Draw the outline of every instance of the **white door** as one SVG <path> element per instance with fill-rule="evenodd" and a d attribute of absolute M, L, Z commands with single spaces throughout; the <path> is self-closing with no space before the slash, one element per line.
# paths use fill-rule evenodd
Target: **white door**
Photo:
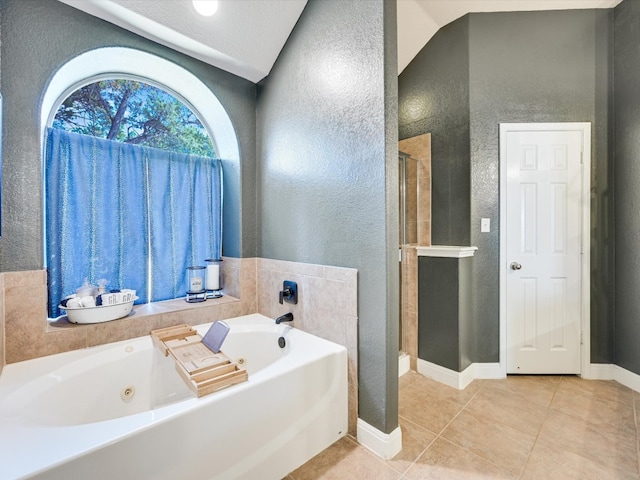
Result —
<path fill-rule="evenodd" d="M 580 373 L 582 244 L 583 194 L 583 168 L 582 157 L 584 132 L 580 130 L 539 130 L 539 126 L 533 131 L 504 131 L 506 146 L 506 174 L 506 254 L 503 258 L 506 280 L 507 373 L 547 374 Z"/>

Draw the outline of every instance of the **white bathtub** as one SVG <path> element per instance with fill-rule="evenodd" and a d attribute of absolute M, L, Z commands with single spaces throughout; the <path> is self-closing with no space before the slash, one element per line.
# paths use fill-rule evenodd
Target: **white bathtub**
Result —
<path fill-rule="evenodd" d="M 222 350 L 234 360 L 243 359 L 249 374 L 249 380 L 197 399 L 187 388 L 174 369 L 172 360 L 161 356 L 149 336 L 7 365 L 0 376 L 0 479 L 34 478 L 45 479 L 133 479 L 137 480 L 244 479 L 280 479 L 344 435 L 347 429 L 347 353 L 344 347 L 281 324 L 261 315 L 256 314 L 228 320 L 231 330 Z M 285 332 L 286 348 L 280 349 L 277 340 Z M 209 325 L 196 327 L 202 335 Z"/>

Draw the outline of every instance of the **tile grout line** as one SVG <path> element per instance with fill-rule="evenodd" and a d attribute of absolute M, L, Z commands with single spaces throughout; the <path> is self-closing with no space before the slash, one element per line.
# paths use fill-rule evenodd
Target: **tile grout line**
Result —
<path fill-rule="evenodd" d="M 399 480 L 403 479 L 408 471 L 415 465 L 417 461 L 435 442 L 439 437 L 440 433 L 436 433 L 434 439 L 422 450 L 405 470 L 401 472 Z M 424 429 L 431 431 L 420 425 L 419 425 L 412 421 L 399 415 L 398 414 L 398 419 L 403 418 L 404 420 L 419 426 Z M 416 378 L 412 382 L 404 387 L 410 387 L 416 382 Z M 434 433 L 436 432 L 431 432 Z"/>
<path fill-rule="evenodd" d="M 406 469 L 402 472 L 399 480 L 403 480 L 407 472 L 416 464 L 418 459 L 433 445 L 438 438 L 439 438 L 440 434 L 436 434 L 434 438 L 416 457 Z M 431 431 L 419 425 L 414 422 L 399 415 L 399 418 L 403 418 L 406 421 L 418 426 L 423 429 Z"/>
<path fill-rule="evenodd" d="M 363 451 L 365 454 L 369 455 L 374 459 L 379 462 L 394 473 L 398 474 L 397 480 L 401 480 L 403 473 L 399 472 L 389 465 L 387 464 L 387 460 L 383 459 L 379 455 L 358 442 L 357 439 L 350 435 L 348 435 L 342 438 L 348 438 L 348 440 L 355 444 L 359 450 Z"/>
<path fill-rule="evenodd" d="M 451 420 L 449 421 L 429 444 L 416 458 L 406 470 L 401 475 L 400 480 L 407 480 L 406 474 L 417 462 L 420 457 L 440 438 L 445 441 L 455 446 L 484 461 L 505 472 L 511 473 L 511 471 L 498 465 L 492 461 L 471 451 L 455 442 L 444 437 L 442 435 L 451 424 L 462 412 L 466 410 L 469 405 L 487 385 L 483 384 L 471 397 Z M 404 419 L 413 423 L 409 419 Z M 523 467 L 522 471 L 524 471 Z"/>
<path fill-rule="evenodd" d="M 447 439 L 443 437 L 444 440 L 449 442 L 457 446 L 488 463 L 505 472 L 512 473 L 511 470 L 501 466 L 490 460 L 469 450 L 461 445 L 459 445 L 451 440 Z M 444 428 L 441 433 L 443 433 L 450 424 L 464 411 L 475 397 L 487 386 L 486 382 L 472 397 L 451 421 Z M 524 467 L 528 461 L 528 458 L 521 470 L 520 474 L 517 475 L 520 479 L 524 471 Z M 555 390 L 554 393 L 555 396 Z M 535 447 L 535 441 L 534 444 Z"/>
<path fill-rule="evenodd" d="M 634 427 L 633 431 L 634 431 L 636 442 L 636 458 L 637 462 L 635 474 L 635 478 L 638 478 L 638 474 L 640 473 L 640 434 L 637 421 L 638 417 L 636 398 L 634 391 L 626 387 L 631 391 L 632 397 L 631 405 L 633 409 Z M 591 416 L 584 418 L 572 412 L 566 412 L 560 409 L 555 409 L 555 412 L 561 415 L 564 415 L 573 419 L 585 422 L 595 428 L 598 428 L 598 423 L 593 421 Z M 574 375 L 562 375 L 562 382 L 559 382 L 551 402 L 549 405 L 548 414 L 551 413 L 553 401 L 559 389 L 563 382 L 566 382 L 569 377 L 577 377 Z M 591 391 L 585 391 L 580 393 L 582 394 L 597 399 L 596 394 Z M 573 454 L 583 458 L 590 458 L 581 452 L 572 451 Z M 597 464 L 606 468 L 610 468 L 606 464 L 596 459 Z M 596 384 L 600 382 L 606 383 L 609 381 L 594 380 L 592 382 Z M 613 436 L 618 436 L 618 432 L 613 432 Z M 582 379 L 583 382 L 587 383 L 590 381 Z"/>
<path fill-rule="evenodd" d="M 478 391 L 471 396 L 471 397 L 460 410 L 445 426 L 438 435 L 438 437 L 442 434 L 457 417 L 463 412 L 476 397 L 485 387 L 486 384 L 483 384 L 478 390 Z"/>
<path fill-rule="evenodd" d="M 399 480 L 403 479 L 408 471 L 416 464 L 418 460 L 441 436 L 441 435 L 446 429 L 461 413 L 478 394 L 484 387 L 484 385 L 478 389 L 478 390 L 465 404 L 457 413 L 436 435 L 432 441 L 419 453 L 411 464 L 402 472 Z M 403 418 L 407 421 L 414 423 L 414 422 L 399 415 L 399 418 Z M 443 440 L 450 441 L 445 439 Z M 408 386 L 413 384 L 414 382 Z"/>
<path fill-rule="evenodd" d="M 551 406 L 558 390 L 558 389 L 564 378 L 564 374 L 560 380 L 557 384 L 555 388 L 552 396 L 546 409 L 545 419 L 541 422 L 540 427 L 533 443 L 532 447 L 520 473 L 519 478 L 522 479 L 533 452 L 538 442 L 540 434 L 548 418 L 549 414 L 551 410 Z"/>

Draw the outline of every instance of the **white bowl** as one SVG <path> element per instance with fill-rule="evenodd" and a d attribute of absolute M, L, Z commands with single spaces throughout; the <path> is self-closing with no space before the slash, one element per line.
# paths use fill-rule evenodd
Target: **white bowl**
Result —
<path fill-rule="evenodd" d="M 82 324 L 89 324 L 100 323 L 114 320 L 125 317 L 132 311 L 133 303 L 139 298 L 135 296 L 134 300 L 116 305 L 89 307 L 64 307 L 60 304 L 59 308 L 65 310 L 68 319 L 71 323 Z"/>

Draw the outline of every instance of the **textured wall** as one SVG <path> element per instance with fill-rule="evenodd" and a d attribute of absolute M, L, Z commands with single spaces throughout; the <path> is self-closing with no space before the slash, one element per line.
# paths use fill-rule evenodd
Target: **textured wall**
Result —
<path fill-rule="evenodd" d="M 469 227 L 470 195 L 469 172 L 470 168 L 469 133 L 469 44 L 468 16 L 442 28 L 399 76 L 399 138 L 404 139 L 431 132 L 432 200 L 432 220 L 431 243 L 435 245 L 469 245 L 470 237 Z"/>
<path fill-rule="evenodd" d="M 459 271 L 457 258 L 442 258 L 418 256 L 418 289 L 420 293 L 418 304 L 418 358 L 457 372 L 461 371 L 460 365 L 459 318 Z"/>
<path fill-rule="evenodd" d="M 395 1 L 311 0 L 261 89 L 258 100 L 258 125 L 260 256 L 265 258 L 350 267 L 358 269 L 359 289 L 359 416 L 376 428 L 388 433 L 397 427 L 398 283 L 397 240 L 398 236 L 397 185 L 397 98 L 395 75 Z"/>
<path fill-rule="evenodd" d="M 5 336 L 4 303 L 4 285 L 2 281 L 0 281 L 0 374 L 5 364 Z M 0 7 L 0 38 L 1 36 L 2 12 Z M 2 143 L 1 138 L 2 134 L 0 131 L 0 160 L 2 156 L 1 147 Z M 0 48 L 0 79 L 1 77 L 1 50 Z M 2 244 L 0 241 L 0 259 L 2 254 Z M 0 203 L 2 200 L 2 195 L 0 191 Z M 1 223 L 0 225 L 0 234 L 1 232 Z M 0 223 L 1 221 L 1 214 L 0 216 Z M 1 87 L 1 80 L 0 85 Z"/>
<path fill-rule="evenodd" d="M 640 253 L 638 235 L 640 228 L 640 145 L 639 141 L 640 111 L 640 57 L 637 52 L 640 41 L 640 2 L 626 0 L 615 9 L 615 69 L 615 150 L 616 154 L 615 177 L 615 213 L 616 223 L 615 236 L 616 256 L 615 273 L 616 277 L 615 318 L 615 363 L 635 373 L 640 375 L 640 350 L 637 345 L 640 334 L 640 302 L 638 298 L 638 285 L 640 285 Z"/>
<path fill-rule="evenodd" d="M 471 292 L 474 321 L 468 325 L 472 362 L 498 362 L 499 355 L 499 122 L 592 122 L 592 299 L 591 312 L 592 362 L 611 362 L 613 357 L 612 322 L 613 277 L 611 268 L 613 219 L 609 197 L 611 161 L 610 114 L 611 10 L 577 10 L 570 11 L 472 14 L 441 30 L 400 76 L 399 101 L 401 112 L 412 105 L 438 98 L 438 105 L 450 103 L 458 115 L 465 115 L 459 97 L 464 96 L 463 85 L 454 92 L 442 79 L 430 85 L 423 79 L 438 77 L 438 72 L 450 70 L 452 65 L 468 62 L 468 75 L 459 67 L 462 77 L 468 79 L 468 107 L 469 135 L 465 140 L 463 131 L 456 131 L 440 140 L 450 144 L 449 149 L 460 148 L 458 144 L 467 141 L 471 166 L 458 170 L 455 177 L 439 177 L 434 166 L 433 180 L 434 190 L 458 183 L 465 189 L 470 181 L 470 212 L 466 227 L 470 233 L 470 244 L 480 247 L 474 258 Z M 410 119 L 401 115 L 401 136 L 418 134 L 441 128 L 442 120 L 430 115 Z M 442 54 L 443 45 L 456 45 L 460 29 L 468 28 L 468 51 L 461 46 L 450 54 L 459 56 L 459 61 Z M 491 219 L 492 233 L 480 233 L 479 222 L 483 216 Z M 435 245 L 438 226 L 434 215 L 433 235 Z M 434 141 L 433 165 L 438 162 Z M 434 195 L 434 214 L 437 208 Z"/>
<path fill-rule="evenodd" d="M 471 243 L 479 248 L 475 258 L 474 270 L 473 310 L 477 316 L 473 326 L 476 340 L 475 362 L 498 362 L 499 329 L 499 122 L 592 122 L 592 258 L 608 260 L 611 246 L 597 241 L 607 237 L 612 227 L 612 218 L 606 206 L 608 199 L 608 172 L 610 157 L 608 130 L 608 92 L 611 86 L 608 82 L 611 10 L 577 10 L 571 11 L 502 13 L 472 15 L 470 19 L 470 101 L 471 123 Z M 612 360 L 611 332 L 612 326 L 608 308 L 611 304 L 613 292 L 610 269 L 605 268 L 592 271 L 592 304 L 591 308 L 592 360 L 608 362 Z M 480 233 L 480 217 L 489 217 L 493 226 L 491 234 Z"/>
<path fill-rule="evenodd" d="M 225 180 L 224 254 L 231 256 L 255 256 L 257 248 L 255 206 L 255 107 L 256 85 L 161 46 L 60 3 L 46 0 L 4 0 L 2 4 L 1 47 L 4 112 L 2 236 L 0 240 L 0 271 L 33 270 L 42 268 L 42 215 L 41 160 L 39 129 L 40 102 L 45 88 L 53 73 L 65 62 L 83 52 L 103 46 L 121 46 L 135 48 L 164 57 L 192 72 L 214 92 L 226 109 L 236 129 L 240 146 L 241 165 L 226 165 Z"/>
<path fill-rule="evenodd" d="M 418 336 L 419 340 L 418 353 L 419 358 L 457 372 L 462 372 L 473 362 L 470 355 L 473 339 L 469 337 L 469 327 L 472 323 L 471 298 L 470 292 L 473 257 L 451 258 L 418 256 L 418 286 L 419 292 L 418 313 Z"/>

